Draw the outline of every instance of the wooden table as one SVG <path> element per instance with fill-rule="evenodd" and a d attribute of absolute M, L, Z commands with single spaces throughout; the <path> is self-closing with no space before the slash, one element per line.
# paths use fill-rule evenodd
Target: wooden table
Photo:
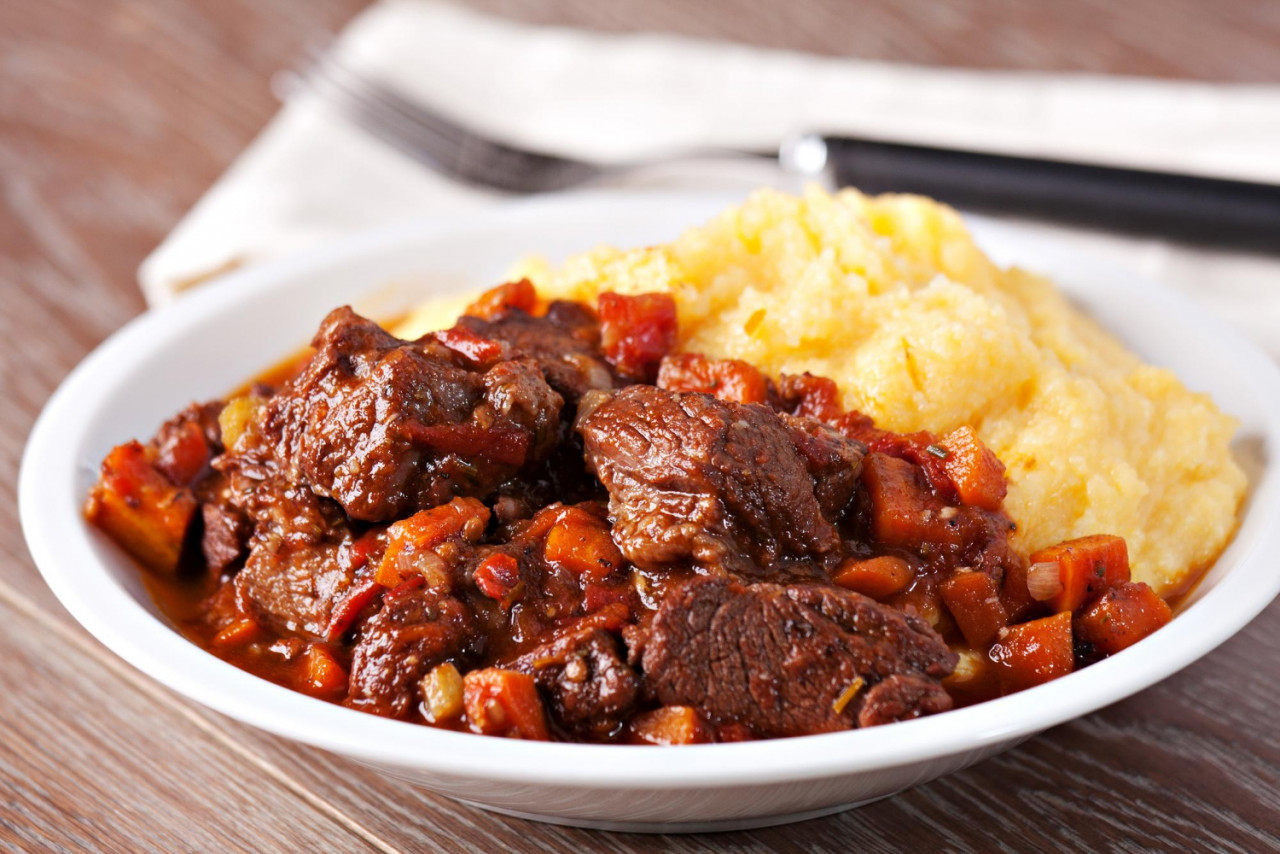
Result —
<path fill-rule="evenodd" d="M 38 577 L 18 531 L 14 483 L 25 436 L 47 396 L 82 355 L 144 307 L 133 280 L 138 263 L 273 114 L 268 77 L 359 9 L 360 0 L 141 0 L 0 0 L 0 519 L 0 809 L 0 843 L 22 850 L 299 851 L 735 849 L 1021 851 L 1038 849 L 1280 851 L 1280 667 L 1280 602 L 1207 658 L 1146 692 L 1091 716 L 1057 728 L 975 768 L 854 812 L 789 827 L 713 836 L 660 838 L 593 833 L 497 817 L 389 782 L 352 763 L 254 731 L 192 705 L 120 663 L 70 620 Z M 570 23 L 613 30 L 658 29 L 832 53 L 940 64 L 1097 71 L 1280 82 L 1280 19 L 1275 6 L 1243 0 L 1033 3 L 809 0 L 772 5 L 748 0 L 651 0 L 630 4 L 576 0 L 482 0 L 485 8 L 531 21 Z"/>

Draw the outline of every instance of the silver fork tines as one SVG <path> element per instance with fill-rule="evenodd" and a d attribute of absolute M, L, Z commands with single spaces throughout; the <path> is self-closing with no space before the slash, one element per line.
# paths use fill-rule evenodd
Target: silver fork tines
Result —
<path fill-rule="evenodd" d="M 330 54 L 316 58 L 304 76 L 286 78 L 283 95 L 305 85 L 353 124 L 411 157 L 456 180 L 509 192 L 525 194 L 563 190 L 608 176 L 679 160 L 780 158 L 778 152 L 750 152 L 710 147 L 684 150 L 642 160 L 604 164 L 535 151 L 502 142 L 471 129 L 408 96 L 394 86 L 346 65 Z M 811 161 L 791 164 L 785 145 L 781 165 L 791 171 L 807 172 Z"/>

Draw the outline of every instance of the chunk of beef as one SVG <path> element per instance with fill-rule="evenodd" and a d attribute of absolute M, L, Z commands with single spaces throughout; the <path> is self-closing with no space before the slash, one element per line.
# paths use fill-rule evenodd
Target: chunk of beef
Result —
<path fill-rule="evenodd" d="M 152 440 L 156 453 L 153 465 L 177 486 L 194 486 L 197 479 L 209 472 L 208 464 L 213 457 L 222 451 L 218 417 L 223 405 L 221 400 L 203 404 L 192 404 L 162 425 Z"/>
<path fill-rule="evenodd" d="M 787 558 L 819 557 L 834 552 L 841 542 L 830 519 L 856 477 L 860 449 L 852 442 L 840 447 L 823 432 L 821 440 L 786 423 L 765 406 L 734 404 L 704 394 L 672 392 L 648 386 L 631 386 L 593 407 L 585 406 L 576 426 L 584 441 L 587 460 L 609 492 L 615 539 L 627 559 L 646 570 L 692 563 L 710 571 L 730 570 L 749 574 L 774 568 Z M 811 467 L 837 485 L 821 487 L 826 506 L 817 498 Z"/>
<path fill-rule="evenodd" d="M 726 579 L 698 578 L 666 595 L 653 619 L 641 659 L 649 692 L 664 705 L 692 705 L 715 723 L 744 723 L 761 737 L 790 736 L 851 728 L 871 697 L 876 699 L 867 716 L 869 724 L 938 711 L 949 701 L 944 691 L 912 693 L 904 688 L 874 691 L 897 675 L 930 684 L 952 672 L 956 659 L 939 636 L 919 617 L 890 609 L 851 591 L 814 585 L 740 584 Z M 890 704 L 889 691 L 902 708 Z"/>
<path fill-rule="evenodd" d="M 403 718 L 409 713 L 419 695 L 419 682 L 432 668 L 462 651 L 472 624 L 472 613 L 457 599 L 426 587 L 393 590 L 385 596 L 383 608 L 365 622 L 355 645 L 347 704 L 355 708 L 392 718 Z"/>
<path fill-rule="evenodd" d="M 789 430 L 791 441 L 799 453 L 814 483 L 814 492 L 825 519 L 834 522 L 842 516 L 857 490 L 866 448 L 861 443 L 846 437 L 834 429 L 812 418 L 784 414 L 780 417 Z"/>
<path fill-rule="evenodd" d="M 516 308 L 501 309 L 488 320 L 473 316 L 465 316 L 459 319 L 457 326 L 482 337 L 510 344 L 517 352 L 535 360 L 541 368 L 549 384 L 572 405 L 589 389 L 612 389 L 615 385 L 614 374 L 601 353 L 599 323 L 589 309 L 578 303 L 556 300 L 549 307 L 545 316 L 537 317 Z"/>
<path fill-rule="evenodd" d="M 261 481 L 235 478 L 243 491 L 235 497 L 254 528 L 245 565 L 235 576 L 237 599 L 242 611 L 252 613 L 289 632 L 324 638 L 335 606 L 353 583 L 356 569 L 350 547 L 353 538 L 338 506 L 317 496 L 304 485 L 291 484 L 277 476 Z"/>
<path fill-rule="evenodd" d="M 952 698 L 939 683 L 917 676 L 895 674 L 872 687 L 865 695 L 858 716 L 858 727 L 866 727 L 902 721 L 950 710 L 953 704 Z"/>
<path fill-rule="evenodd" d="M 543 458 L 556 442 L 562 398 L 546 384 L 537 366 L 529 360 L 497 362 L 485 371 L 471 370 L 463 356 L 428 337 L 415 342 L 400 341 L 344 306 L 328 315 L 312 344 L 317 351 L 298 376 L 270 401 L 263 417 L 263 434 L 295 482 L 305 479 L 318 494 L 335 499 L 352 518 L 381 522 L 461 495 L 481 497 L 525 466 Z"/>
<path fill-rule="evenodd" d="M 586 628 L 554 640 L 515 660 L 510 667 L 533 676 L 547 700 L 554 719 L 565 730 L 578 736 L 602 738 L 617 730 L 634 709 L 639 689 L 639 679 L 620 654 L 618 639 L 601 628 Z"/>
<path fill-rule="evenodd" d="M 236 509 L 221 503 L 209 502 L 202 505 L 203 531 L 201 537 L 201 548 L 207 568 L 212 575 L 218 575 L 235 565 L 245 553 L 248 540 L 252 532 L 252 526 L 247 518 Z"/>

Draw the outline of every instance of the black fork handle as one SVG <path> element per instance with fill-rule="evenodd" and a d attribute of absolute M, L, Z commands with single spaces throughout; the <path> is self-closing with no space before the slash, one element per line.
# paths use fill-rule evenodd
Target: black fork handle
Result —
<path fill-rule="evenodd" d="M 840 186 L 852 185 L 868 193 L 901 192 L 924 194 L 962 208 L 1064 221 L 1102 228 L 1155 235 L 1196 243 L 1280 254 L 1280 185 L 1240 181 L 838 137 L 825 137 L 828 162 Z"/>

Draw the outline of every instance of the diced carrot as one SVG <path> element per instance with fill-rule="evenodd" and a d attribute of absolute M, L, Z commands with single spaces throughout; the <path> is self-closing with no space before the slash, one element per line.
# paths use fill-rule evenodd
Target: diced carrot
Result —
<path fill-rule="evenodd" d="M 999 669 L 999 678 L 1003 691 L 1009 693 L 1042 684 L 1070 673 L 1074 667 L 1071 614 L 1065 612 L 1008 627 L 989 651 L 989 656 Z"/>
<path fill-rule="evenodd" d="M 1093 535 L 1064 542 L 1031 554 L 1030 565 L 1057 563 L 1062 591 L 1046 600 L 1045 604 L 1054 611 L 1075 611 L 1087 602 L 1111 587 L 1129 581 L 1130 575 L 1126 543 L 1123 538 L 1110 535 Z"/>
<path fill-rule="evenodd" d="M 731 743 L 757 740 L 754 731 L 747 725 L 736 721 L 718 725 L 714 729 L 714 740 L 719 743 Z"/>
<path fill-rule="evenodd" d="M 474 581 L 478 589 L 486 596 L 502 604 L 504 608 L 509 608 L 513 602 L 520 598 L 524 590 L 524 584 L 521 578 L 519 563 L 514 556 L 504 553 L 494 553 L 483 559 L 474 572 Z"/>
<path fill-rule="evenodd" d="M 471 728 L 478 733 L 531 740 L 549 740 L 549 735 L 543 705 L 532 676 L 514 671 L 497 668 L 488 668 L 467 673 L 463 678 L 465 711 Z"/>
<path fill-rule="evenodd" d="M 799 375 L 782 374 L 779 380 L 781 394 L 787 410 L 796 415 L 810 417 L 826 422 L 834 421 L 842 415 L 838 388 L 835 382 L 829 378 L 815 375 L 806 372 Z"/>
<path fill-rule="evenodd" d="M 978 437 L 975 431 L 969 426 L 962 426 L 939 440 L 937 445 L 946 452 L 946 457 L 942 460 L 945 470 L 953 483 L 962 502 L 992 511 L 1000 509 L 1007 492 L 1003 464 L 996 456 Z"/>
<path fill-rule="evenodd" d="M 135 441 L 115 447 L 103 461 L 100 479 L 91 492 L 86 508 L 87 519 L 99 527 L 148 569 L 163 574 L 173 574 L 177 570 L 187 529 L 198 508 L 198 503 L 189 490 L 176 486 L 153 467 L 147 449 Z"/>
<path fill-rule="evenodd" d="M 415 556 L 453 538 L 462 538 L 475 543 L 482 536 L 490 518 L 490 510 L 475 498 L 455 498 L 451 503 L 419 512 L 388 527 L 386 549 L 374 575 L 378 583 L 386 587 L 394 587 L 415 571 Z"/>
<path fill-rule="evenodd" d="M 331 698 L 345 693 L 348 687 L 348 673 L 327 647 L 317 644 L 310 644 L 301 659 L 303 671 L 302 678 L 302 690 L 314 696 L 325 698 Z"/>
<path fill-rule="evenodd" d="M 483 337 L 461 327 L 455 327 L 435 332 L 432 335 L 437 341 L 456 353 L 473 366 L 489 365 L 500 360 L 507 350 L 503 344 Z"/>
<path fill-rule="evenodd" d="M 537 294 L 533 285 L 527 278 L 502 284 L 488 290 L 467 307 L 464 314 L 492 320 L 503 312 L 510 309 L 518 309 L 527 313 L 533 313 L 537 304 Z"/>
<path fill-rule="evenodd" d="M 746 362 L 733 359 L 711 359 L 701 354 L 687 353 L 665 356 L 660 365 L 656 382 L 659 387 L 674 391 L 709 393 L 722 400 L 739 403 L 765 403 L 768 397 L 768 384 L 764 375 L 754 366 Z"/>
<path fill-rule="evenodd" d="M 868 453 L 863 462 L 863 482 L 870 500 L 872 532 L 877 540 L 887 545 L 914 548 L 925 542 L 953 542 L 958 540 L 958 533 L 941 521 L 935 507 L 937 500 L 917 479 L 917 467 L 907 461 L 881 453 Z"/>
<path fill-rule="evenodd" d="M 660 745 L 683 745 L 707 743 L 712 741 L 712 731 L 694 708 L 686 706 L 665 706 L 639 715 L 630 722 L 628 729 L 628 740 L 634 743 Z"/>
<path fill-rule="evenodd" d="M 210 459 L 210 449 L 203 430 L 194 420 L 185 420 L 162 431 L 154 464 L 155 468 L 176 486 L 188 486 L 205 471 Z"/>
<path fill-rule="evenodd" d="M 601 581 L 621 568 L 624 562 L 623 556 L 613 540 L 607 520 L 576 506 L 565 508 L 556 523 L 547 534 L 544 555 L 546 560 L 581 576 L 586 580 Z"/>
<path fill-rule="evenodd" d="M 214 647 L 231 648 L 241 646 L 256 640 L 261 634 L 261 626 L 253 619 L 249 617 L 243 617 L 227 625 L 215 634 L 211 642 Z"/>
<path fill-rule="evenodd" d="M 1078 638 L 1090 644 L 1102 655 L 1112 655 L 1132 645 L 1168 623 L 1173 618 L 1170 606 L 1145 583 L 1131 582 L 1113 586 L 1075 618 L 1075 630 Z"/>
<path fill-rule="evenodd" d="M 865 559 L 850 558 L 840 564 L 832 576 L 832 581 L 842 587 L 878 599 L 882 599 L 904 589 L 914 578 L 914 570 L 904 559 L 894 556 L 884 555 Z"/>
<path fill-rule="evenodd" d="M 650 293 L 630 296 L 607 292 L 599 295 L 598 307 L 601 323 L 601 344 L 606 357 L 620 372 L 639 379 L 650 380 L 655 376 L 660 361 L 675 345 L 677 329 L 676 304 L 669 294 Z"/>
<path fill-rule="evenodd" d="M 966 640 L 976 651 L 988 648 L 1008 621 L 1008 615 L 1000 599 L 1000 589 L 995 580 L 985 572 L 975 571 L 962 571 L 954 574 L 941 585 L 941 597 Z"/>
<path fill-rule="evenodd" d="M 1038 607 L 1039 603 L 1030 595 L 1027 578 L 1028 565 L 1021 561 L 1016 561 L 1006 567 L 1000 591 L 1000 598 L 1011 622 L 1021 620 Z"/>
<path fill-rule="evenodd" d="M 413 443 L 427 446 L 446 454 L 452 453 L 462 457 L 480 457 L 499 464 L 517 467 L 523 465 L 527 457 L 530 441 L 529 433 L 518 428 L 497 426 L 487 428 L 474 424 L 438 424 L 426 425 L 414 422 L 404 422 L 397 427 Z"/>

